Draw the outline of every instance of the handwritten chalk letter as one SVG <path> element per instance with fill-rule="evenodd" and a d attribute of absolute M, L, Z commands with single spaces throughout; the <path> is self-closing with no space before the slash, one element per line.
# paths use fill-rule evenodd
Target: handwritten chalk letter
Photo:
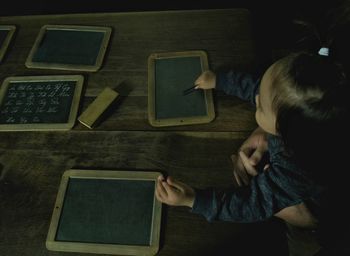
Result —
<path fill-rule="evenodd" d="M 36 81 L 31 79 L 26 79 L 23 77 L 19 80 L 15 78 L 8 80 L 1 92 L 0 111 L 0 129 L 2 125 L 34 125 L 32 128 L 35 128 L 35 125 L 46 125 L 52 126 L 55 124 L 66 124 L 70 122 L 72 111 L 72 107 L 76 108 L 75 98 L 78 98 L 77 93 L 80 94 L 81 88 L 76 89 L 78 80 L 76 78 L 70 79 L 56 77 L 55 79 L 38 77 Z M 29 128 L 31 127 L 21 127 L 24 128 Z M 80 80 L 82 78 L 78 76 Z"/>

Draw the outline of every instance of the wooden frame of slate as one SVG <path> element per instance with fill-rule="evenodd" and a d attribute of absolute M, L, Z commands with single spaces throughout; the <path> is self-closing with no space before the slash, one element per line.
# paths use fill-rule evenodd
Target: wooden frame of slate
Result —
<path fill-rule="evenodd" d="M 25 63 L 28 68 L 52 69 L 67 70 L 86 71 L 95 72 L 101 67 L 111 34 L 112 29 L 109 27 L 87 26 L 61 25 L 44 25 L 40 31 Z"/>
<path fill-rule="evenodd" d="M 201 73 L 208 69 L 208 62 L 206 53 L 203 51 L 186 51 L 184 52 L 154 53 L 149 56 L 148 61 L 148 118 L 151 125 L 156 127 L 208 123 L 212 121 L 215 116 L 212 94 L 212 90 L 197 90 L 184 96 L 183 91 L 194 86 L 194 82 Z"/>
<path fill-rule="evenodd" d="M 12 25 L 0 25 L 0 64 L 7 50 L 13 36 L 16 29 L 16 27 Z"/>
<path fill-rule="evenodd" d="M 26 131 L 49 130 L 68 130 L 72 128 L 75 123 L 84 80 L 83 75 L 58 75 L 56 76 L 35 76 L 9 77 L 4 80 L 0 90 L 0 131 Z"/>
<path fill-rule="evenodd" d="M 159 249 L 159 243 L 161 216 L 161 203 L 155 198 L 155 190 L 156 182 L 159 172 L 112 170 L 85 170 L 71 169 L 64 172 L 62 177 L 53 212 L 46 242 L 46 246 L 49 250 L 58 251 L 129 255 L 155 255 Z"/>

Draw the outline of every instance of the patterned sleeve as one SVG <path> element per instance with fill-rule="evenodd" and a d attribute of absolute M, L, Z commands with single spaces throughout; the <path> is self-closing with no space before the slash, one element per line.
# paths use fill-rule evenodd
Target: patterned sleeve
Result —
<path fill-rule="evenodd" d="M 244 223 L 248 223 L 266 220 L 284 208 L 301 203 L 315 192 L 313 183 L 308 176 L 301 171 L 281 152 L 274 152 L 270 152 L 270 166 L 268 170 L 261 172 L 256 176 L 252 178 L 248 186 L 237 188 L 232 187 L 222 190 L 212 188 L 202 189 L 196 189 L 196 195 L 193 207 L 191 212 L 203 215 L 209 221 L 220 220 Z"/>
<path fill-rule="evenodd" d="M 225 73 L 218 73 L 216 76 L 216 89 L 222 91 L 227 94 L 239 97 L 240 99 L 249 101 L 255 105 L 255 96 L 258 92 L 258 88 L 260 84 L 260 78 L 255 78 L 253 75 L 241 72 L 234 71 L 230 71 Z"/>

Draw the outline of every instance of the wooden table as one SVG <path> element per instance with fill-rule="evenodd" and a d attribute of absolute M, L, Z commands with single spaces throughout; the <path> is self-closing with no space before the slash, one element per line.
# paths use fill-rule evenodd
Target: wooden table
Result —
<path fill-rule="evenodd" d="M 9 76 L 71 74 L 83 74 L 85 78 L 85 89 L 80 112 L 107 86 L 116 88 L 123 96 L 117 109 L 95 129 L 91 130 L 78 124 L 69 132 L 0 132 L 0 256 L 79 255 L 84 254 L 52 252 L 45 249 L 45 241 L 61 176 L 68 168 L 161 170 L 195 187 L 219 186 L 224 187 L 232 183 L 232 165 L 229 159 L 230 154 L 236 152 L 242 142 L 256 126 L 253 107 L 238 99 L 218 92 L 214 93 L 216 119 L 208 124 L 159 128 L 150 127 L 147 117 L 147 59 L 150 54 L 156 52 L 195 50 L 205 50 L 209 58 L 209 66 L 214 70 L 225 65 L 238 69 L 249 69 L 255 57 L 250 13 L 242 8 L 222 10 L 175 11 L 149 12 L 81 14 L 6 17 L 0 17 L 0 24 L 13 24 L 17 26 L 16 36 L 0 67 L 0 82 Z M 272 255 L 275 251 L 272 247 L 284 240 L 280 233 L 268 231 L 279 230 L 275 222 L 251 224 L 240 224 L 225 222 L 208 223 L 203 217 L 192 214 L 185 207 L 166 207 L 162 225 L 160 255 L 244 255 L 252 255 L 258 252 Z M 41 26 L 47 24 L 92 25 L 113 27 L 113 33 L 101 70 L 96 73 L 27 69 L 24 64 Z M 282 255 L 281 250 L 275 255 Z"/>

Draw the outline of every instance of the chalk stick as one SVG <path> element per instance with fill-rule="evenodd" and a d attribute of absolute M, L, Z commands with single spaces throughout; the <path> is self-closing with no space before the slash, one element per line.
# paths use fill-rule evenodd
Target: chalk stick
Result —
<path fill-rule="evenodd" d="M 78 118 L 78 121 L 84 125 L 91 129 L 95 126 L 96 126 L 100 119 L 103 113 L 107 112 L 106 111 L 117 98 L 119 94 L 115 91 L 111 89 L 107 86 L 96 98 L 88 107 Z"/>

